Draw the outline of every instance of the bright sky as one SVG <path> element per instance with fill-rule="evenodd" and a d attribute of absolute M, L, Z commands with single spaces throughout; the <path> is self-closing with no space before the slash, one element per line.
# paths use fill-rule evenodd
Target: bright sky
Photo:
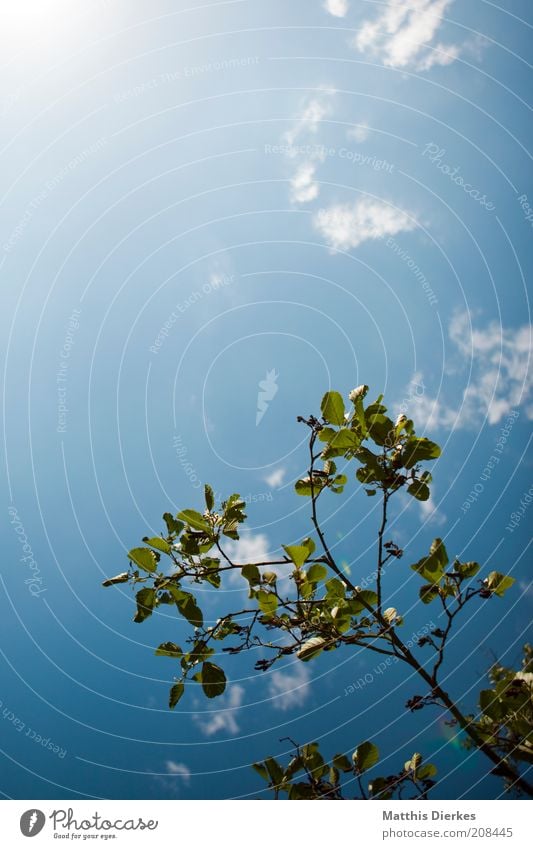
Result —
<path fill-rule="evenodd" d="M 444 446 L 430 503 L 421 506 L 399 501 L 391 535 L 407 552 L 387 577 L 391 604 L 406 613 L 409 635 L 428 624 L 433 610 L 410 609 L 419 584 L 408 566 L 426 552 L 434 536 L 445 536 L 449 552 L 517 576 L 514 591 L 465 617 L 451 645 L 446 682 L 467 710 L 475 710 L 475 685 L 495 654 L 517 663 L 531 616 L 532 592 L 527 568 L 528 514 L 520 505 L 531 485 L 531 323 L 526 281 L 531 275 L 532 184 L 527 63 L 533 17 L 528 0 L 508 0 L 504 7 L 487 0 L 291 0 L 213 2 L 97 0 L 82 4 L 30 0 L 2 5 L 0 109 L 0 317 L 5 401 L 0 709 L 4 710 L 1 792 L 13 798 L 219 798 L 255 795 L 264 789 L 248 763 L 287 750 L 279 738 L 320 739 L 327 755 L 379 734 L 392 772 L 418 748 L 439 765 L 441 798 L 494 796 L 499 786 L 476 756 L 464 752 L 430 708 L 422 723 L 402 709 L 416 687 L 395 668 L 377 676 L 374 658 L 339 652 L 305 665 L 296 660 L 259 675 L 248 657 L 227 666 L 232 682 L 220 703 L 187 694 L 173 714 L 165 707 L 173 662 L 152 655 L 159 642 L 184 639 L 185 625 L 168 611 L 136 626 L 130 590 L 102 590 L 101 581 L 127 567 L 125 553 L 147 533 L 160 531 L 162 512 L 200 506 L 204 481 L 223 496 L 238 491 L 249 501 L 249 531 L 232 552 L 245 560 L 261 556 L 310 533 L 308 505 L 292 489 L 306 462 L 305 435 L 295 416 L 318 411 L 323 392 L 332 387 L 344 393 L 364 382 Z M 358 580 L 372 572 L 378 515 L 352 477 L 344 498 L 324 502 L 323 522 L 336 551 Z M 198 593 L 213 619 L 243 595 L 238 581 L 219 595 Z M 373 683 L 348 696 L 345 688 L 367 674 Z"/>

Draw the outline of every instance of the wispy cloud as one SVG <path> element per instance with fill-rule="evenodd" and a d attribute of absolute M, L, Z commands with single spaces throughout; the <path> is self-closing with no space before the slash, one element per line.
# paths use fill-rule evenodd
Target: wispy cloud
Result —
<path fill-rule="evenodd" d="M 290 193 L 291 200 L 295 203 L 307 203 L 317 198 L 320 190 L 319 185 L 315 178 L 316 174 L 316 166 L 312 161 L 307 161 L 300 165 L 290 181 L 291 192 Z"/>
<path fill-rule="evenodd" d="M 444 43 L 435 39 L 443 23 L 443 16 L 455 0 L 388 0 L 384 9 L 373 19 L 364 21 L 353 43 L 359 51 L 369 53 L 378 57 L 386 66 L 406 69 L 410 67 L 420 70 L 427 70 L 436 65 L 448 65 L 455 61 L 470 45 L 469 41 L 459 44 Z"/>
<path fill-rule="evenodd" d="M 251 563 L 267 562 L 275 559 L 280 561 L 276 566 L 268 567 L 268 571 L 274 571 L 278 576 L 279 581 L 285 580 L 292 574 L 294 567 L 291 562 L 283 563 L 281 559 L 285 553 L 272 547 L 269 540 L 265 534 L 261 533 L 254 534 L 249 532 L 244 532 L 238 541 L 229 541 L 224 543 L 224 549 L 233 562 L 243 565 Z M 230 570 L 226 573 L 227 588 L 232 589 L 236 588 L 241 589 L 244 593 L 248 593 L 248 583 L 243 579 L 239 570 Z"/>
<path fill-rule="evenodd" d="M 359 143 L 365 142 L 369 135 L 369 126 L 365 123 L 361 123 L 348 130 L 347 135 L 349 139 L 353 139 Z"/>
<path fill-rule="evenodd" d="M 254 534 L 244 531 L 239 540 L 225 542 L 224 549 L 232 561 L 243 564 L 261 562 L 268 560 L 270 544 L 266 535 L 262 533 Z"/>
<path fill-rule="evenodd" d="M 284 134 L 284 141 L 288 146 L 292 146 L 303 137 L 306 138 L 316 134 L 323 120 L 330 114 L 332 105 L 331 101 L 334 93 L 331 89 L 324 87 L 317 90 L 316 94 L 307 99 L 303 102 L 298 116 L 292 127 Z"/>
<path fill-rule="evenodd" d="M 268 687 L 268 694 L 273 700 L 273 707 L 278 710 L 285 711 L 295 707 L 302 706 L 307 700 L 310 690 L 310 679 L 309 672 L 299 661 L 298 664 L 292 666 L 290 671 L 285 672 L 277 670 L 270 675 Z"/>
<path fill-rule="evenodd" d="M 363 199 L 354 204 L 338 204 L 319 210 L 314 219 L 315 228 L 320 232 L 333 251 L 338 250 L 348 250 L 356 247 L 365 241 L 412 230 L 416 227 L 416 222 L 413 216 L 385 202 Z"/>
<path fill-rule="evenodd" d="M 457 423 L 458 413 L 456 408 L 445 403 L 442 398 L 437 398 L 432 395 L 424 381 L 424 377 L 421 372 L 416 372 L 413 376 L 405 391 L 405 397 L 401 403 L 394 405 L 395 414 L 403 413 L 413 418 L 418 433 L 426 432 L 430 433 L 440 428 L 451 431 Z"/>
<path fill-rule="evenodd" d="M 191 772 L 189 768 L 186 764 L 176 762 L 172 760 L 167 760 L 164 765 L 166 774 L 152 774 L 152 781 L 159 795 L 163 798 L 179 798 L 180 785 L 187 786 L 190 784 Z"/>
<path fill-rule="evenodd" d="M 325 10 L 330 14 L 336 17 L 342 18 L 346 16 L 349 10 L 349 5 L 348 0 L 325 0 L 324 5 Z"/>
<path fill-rule="evenodd" d="M 273 489 L 279 488 L 283 484 L 286 474 L 286 470 L 283 466 L 273 470 L 270 474 L 266 475 L 264 479 L 268 486 Z"/>
<path fill-rule="evenodd" d="M 463 391 L 462 405 L 458 405 L 443 394 L 437 398 L 432 396 L 424 386 L 423 376 L 419 373 L 414 375 L 411 384 L 406 391 L 408 402 L 402 402 L 400 413 L 406 408 L 420 429 L 431 430 L 460 428 L 465 429 L 478 428 L 486 416 L 489 424 L 494 425 L 502 421 L 513 409 L 524 407 L 528 419 L 533 420 L 533 379 L 530 365 L 532 353 L 532 328 L 529 324 L 518 328 L 504 327 L 494 321 L 483 327 L 472 327 L 470 315 L 466 312 L 458 312 L 450 322 L 449 335 L 452 345 L 451 361 L 456 360 L 459 365 L 454 371 L 456 378 L 460 378 L 462 373 L 469 374 L 469 380 Z"/>
<path fill-rule="evenodd" d="M 219 699 L 217 703 L 220 707 L 215 713 L 202 715 L 200 714 L 193 715 L 193 720 L 205 736 L 210 737 L 220 732 L 235 736 L 239 733 L 240 729 L 237 719 L 238 713 L 243 701 L 245 691 L 241 686 L 236 684 L 229 687 L 225 695 Z"/>
<path fill-rule="evenodd" d="M 445 514 L 437 507 L 435 500 L 435 489 L 432 485 L 432 495 L 427 501 L 418 503 L 420 514 L 422 521 L 427 521 L 428 523 L 440 526 L 446 522 L 447 518 Z"/>
<path fill-rule="evenodd" d="M 474 376 L 465 390 L 464 399 L 464 414 L 468 421 L 478 420 L 480 412 L 488 415 L 489 424 L 497 424 L 514 408 L 524 403 L 529 420 L 533 418 L 533 408 L 531 404 L 533 377 L 530 366 L 532 353 L 532 325 L 525 325 L 517 329 L 501 327 L 495 320 L 482 329 L 471 328 L 470 316 L 466 312 L 456 314 L 450 325 L 450 338 L 463 358 L 473 357 Z"/>
<path fill-rule="evenodd" d="M 316 175 L 318 164 L 324 161 L 324 154 L 322 146 L 317 144 L 310 144 L 317 134 L 322 122 L 326 119 L 331 112 L 334 94 L 333 90 L 322 87 L 311 97 L 306 99 L 302 104 L 300 112 L 295 122 L 284 135 L 283 140 L 287 150 L 287 157 L 292 160 L 296 159 L 299 163 L 290 181 L 290 198 L 293 203 L 303 204 L 311 202 L 319 196 L 320 188 Z M 301 148 L 305 148 L 305 153 L 302 157 Z"/>
<path fill-rule="evenodd" d="M 165 764 L 166 769 L 169 775 L 178 777 L 178 778 L 182 779 L 185 784 L 190 784 L 191 773 L 190 769 L 183 763 L 178 763 L 169 759 Z"/>
<path fill-rule="evenodd" d="M 518 583 L 520 589 L 523 595 L 529 598 L 533 597 L 533 582 L 527 583 L 526 581 L 520 580 Z"/>
<path fill-rule="evenodd" d="M 249 531 L 244 531 L 238 541 L 229 540 L 224 542 L 224 550 L 232 562 L 243 566 L 247 564 L 267 562 L 275 558 L 268 537 L 263 533 L 255 534 Z M 248 595 L 249 589 L 249 583 L 242 577 L 240 569 L 224 572 L 223 585 L 227 591 L 241 591 L 244 600 Z M 289 574 L 289 569 L 275 567 L 275 571 L 281 578 Z"/>

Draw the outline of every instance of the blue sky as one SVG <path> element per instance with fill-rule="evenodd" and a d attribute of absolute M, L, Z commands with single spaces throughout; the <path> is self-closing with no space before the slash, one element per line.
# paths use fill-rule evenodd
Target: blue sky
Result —
<path fill-rule="evenodd" d="M 152 655 L 160 641 L 185 639 L 185 624 L 166 610 L 141 626 L 132 623 L 133 597 L 128 589 L 102 590 L 100 581 L 126 567 L 126 552 L 148 532 L 159 532 L 162 512 L 200 506 L 204 481 L 224 496 L 237 490 L 250 502 L 248 531 L 232 552 L 244 560 L 270 553 L 310 532 L 308 504 L 292 492 L 306 461 L 305 436 L 295 417 L 318 411 L 322 394 L 332 386 L 345 394 L 363 382 L 445 447 L 435 467 L 433 498 L 424 507 L 398 500 L 391 533 L 407 554 L 387 575 L 390 603 L 406 612 L 409 635 L 431 623 L 431 608 L 411 607 L 418 581 L 409 568 L 441 534 L 450 552 L 516 576 L 510 595 L 467 613 L 451 643 L 445 682 L 467 710 L 475 709 L 476 688 L 494 653 L 516 664 L 532 617 L 526 513 L 510 527 L 532 482 L 528 449 L 533 410 L 530 373 L 531 329 L 528 292 L 533 214 L 527 58 L 533 20 L 527 0 L 457 2 L 452 0 L 290 0 L 215 2 L 93 0 L 78 10 L 63 0 L 20 0 L 0 12 L 3 75 L 0 91 L 0 254 L 3 381 L 3 527 L 1 647 L 2 793 L 11 798 L 226 798 L 267 794 L 249 762 L 288 750 L 279 738 L 320 739 L 327 755 L 379 736 L 389 773 L 418 749 L 440 766 L 439 798 L 493 798 L 501 789 L 477 755 L 463 752 L 436 712 L 411 716 L 402 707 L 417 687 L 396 667 L 379 676 L 373 657 L 337 652 L 306 665 L 294 660 L 261 676 L 245 656 L 227 665 L 231 682 L 221 702 L 207 702 L 189 692 L 172 714 L 165 708 L 173 661 Z M 378 510 L 352 477 L 344 498 L 323 501 L 323 522 L 337 554 L 358 581 L 373 571 Z M 243 597 L 237 581 L 200 598 L 213 619 Z M 346 696 L 346 689 L 366 675 L 367 685 Z"/>

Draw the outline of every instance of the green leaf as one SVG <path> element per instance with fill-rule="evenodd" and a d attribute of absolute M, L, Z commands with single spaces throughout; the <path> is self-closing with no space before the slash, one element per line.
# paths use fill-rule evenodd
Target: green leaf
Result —
<path fill-rule="evenodd" d="M 306 662 L 319 655 L 322 651 L 326 643 L 325 639 L 321 637 L 313 637 L 304 643 L 298 651 L 296 656 L 301 660 Z"/>
<path fill-rule="evenodd" d="M 160 537 L 156 537 L 150 538 L 145 537 L 143 540 L 148 545 L 166 554 L 170 554 L 171 550 L 171 547 L 168 542 L 164 539 Z"/>
<path fill-rule="evenodd" d="M 314 779 L 319 779 L 328 772 L 328 767 L 325 765 L 324 760 L 319 750 L 319 745 L 317 742 L 313 742 L 301 747 L 301 754 L 303 763 L 307 771 L 311 773 Z"/>
<path fill-rule="evenodd" d="M 215 502 L 213 490 L 209 484 L 205 484 L 204 491 L 206 506 L 209 512 L 213 510 Z"/>
<path fill-rule="evenodd" d="M 367 608 L 364 604 L 374 607 L 377 605 L 378 598 L 375 592 L 368 590 L 363 590 L 358 592 L 356 597 L 349 600 L 348 604 L 351 614 L 356 615 Z"/>
<path fill-rule="evenodd" d="M 370 415 L 367 408 L 366 419 L 369 435 L 377 445 L 391 447 L 395 441 L 395 428 L 393 422 L 386 416 L 381 413 Z"/>
<path fill-rule="evenodd" d="M 290 559 L 298 569 L 301 568 L 306 561 L 313 553 L 316 547 L 314 542 L 309 538 L 305 538 L 300 545 L 292 546 L 283 546 L 283 548 Z"/>
<path fill-rule="evenodd" d="M 206 642 L 202 640 L 199 640 L 194 644 L 193 648 L 187 657 L 187 660 L 192 663 L 205 661 L 215 653 L 213 648 L 209 647 Z"/>
<path fill-rule="evenodd" d="M 386 475 L 383 469 L 366 465 L 357 469 L 356 473 L 356 477 L 359 482 L 363 484 L 371 484 L 385 480 Z"/>
<path fill-rule="evenodd" d="M 269 777 L 268 772 L 264 764 L 260 763 L 252 763 L 252 767 L 260 776 L 264 781 L 269 781 Z"/>
<path fill-rule="evenodd" d="M 428 486 L 424 482 L 418 481 L 414 481 L 408 488 L 408 493 L 418 500 L 424 502 L 429 500 L 430 496 L 430 491 Z"/>
<path fill-rule="evenodd" d="M 354 431 L 347 428 L 342 428 L 336 432 L 330 428 L 323 428 L 319 435 L 320 441 L 325 442 L 337 453 L 343 453 L 347 451 L 357 451 L 360 447 L 361 439 Z"/>
<path fill-rule="evenodd" d="M 304 600 L 310 599 L 314 594 L 316 592 L 317 586 L 316 584 L 311 582 L 307 580 L 302 581 L 299 586 L 301 595 Z"/>
<path fill-rule="evenodd" d="M 335 603 L 335 605 L 331 610 L 331 616 L 336 629 L 340 634 L 345 633 L 351 628 L 351 613 L 349 604 L 342 603 L 338 600 L 339 603 Z M 324 605 L 324 610 L 326 609 Z"/>
<path fill-rule="evenodd" d="M 366 741 L 359 745 L 353 753 L 352 758 L 355 767 L 358 772 L 362 773 L 370 769 L 375 766 L 379 759 L 379 750 L 373 743 Z"/>
<path fill-rule="evenodd" d="M 336 754 L 333 758 L 333 764 L 338 771 L 347 772 L 351 772 L 353 767 L 346 755 L 342 754 Z"/>
<path fill-rule="evenodd" d="M 203 623 L 203 614 L 201 610 L 198 606 L 195 599 L 191 594 L 172 586 L 168 589 L 172 595 L 180 613 L 189 623 L 195 627 L 202 627 Z"/>
<path fill-rule="evenodd" d="M 422 755 L 419 753 L 414 753 L 412 757 L 409 761 L 405 762 L 404 768 L 407 773 L 412 772 L 415 778 L 417 777 L 417 771 L 420 766 L 422 762 Z"/>
<path fill-rule="evenodd" d="M 221 577 L 217 567 L 208 568 L 202 576 L 206 581 L 214 587 L 218 589 L 221 584 Z"/>
<path fill-rule="evenodd" d="M 157 558 L 154 552 L 148 548 L 134 548 L 128 552 L 128 558 L 140 568 L 150 573 L 154 572 L 157 568 Z"/>
<path fill-rule="evenodd" d="M 178 519 L 182 521 L 191 528 L 211 534 L 211 527 L 203 515 L 196 511 L 191 509 L 181 511 L 178 515 Z"/>
<path fill-rule="evenodd" d="M 364 407 L 363 403 L 363 399 L 360 395 L 355 402 L 355 412 L 357 420 L 362 436 L 366 439 L 367 433 L 367 427 L 366 423 Z"/>
<path fill-rule="evenodd" d="M 419 593 L 420 598 L 423 603 L 427 604 L 431 603 L 434 599 L 438 597 L 439 593 L 438 587 L 434 584 L 425 584 L 420 588 Z"/>
<path fill-rule="evenodd" d="M 310 583 L 318 583 L 326 578 L 328 571 L 327 567 L 321 564 L 313 564 L 309 569 L 307 573 L 307 581 Z"/>
<path fill-rule="evenodd" d="M 311 479 L 308 477 L 302 479 L 296 482 L 295 486 L 295 490 L 298 495 L 309 497 L 313 495 L 313 489 L 314 487 L 315 498 L 321 490 L 327 485 L 327 477 L 315 474 L 313 481 L 313 488 L 311 486 Z"/>
<path fill-rule="evenodd" d="M 255 564 L 247 564 L 241 569 L 241 573 L 243 577 L 247 580 L 251 587 L 259 585 L 261 582 L 261 577 L 260 572 L 258 568 Z"/>
<path fill-rule="evenodd" d="M 258 604 L 262 612 L 269 616 L 275 613 L 277 609 L 278 603 L 276 596 L 272 593 L 269 593 L 263 590 L 258 590 L 257 596 Z"/>
<path fill-rule="evenodd" d="M 315 792 L 312 786 L 307 782 L 298 782 L 289 786 L 288 800 L 312 800 L 316 799 Z"/>
<path fill-rule="evenodd" d="M 367 477 L 371 471 L 374 475 L 373 480 L 382 480 L 385 475 L 383 468 L 380 462 L 380 458 L 366 447 L 360 447 L 357 451 L 356 458 L 367 470 Z M 357 477 L 361 480 L 359 473 L 362 470 L 358 470 Z"/>
<path fill-rule="evenodd" d="M 323 416 L 326 421 L 336 425 L 343 425 L 345 421 L 345 408 L 343 399 L 339 392 L 331 391 L 325 394 L 322 400 L 321 407 L 321 411 Z"/>
<path fill-rule="evenodd" d="M 303 760 L 298 756 L 294 756 L 290 761 L 286 768 L 284 772 L 283 778 L 284 782 L 288 781 L 295 775 L 303 769 Z"/>
<path fill-rule="evenodd" d="M 297 481 L 295 485 L 295 490 L 297 494 L 304 497 L 309 497 L 313 495 L 310 483 L 310 478 L 305 478 Z M 316 487 L 315 492 L 316 494 Z"/>
<path fill-rule="evenodd" d="M 435 538 L 432 543 L 430 547 L 430 554 L 436 557 L 438 562 L 443 568 L 447 566 L 449 562 L 447 551 L 443 542 L 440 538 Z"/>
<path fill-rule="evenodd" d="M 343 582 L 337 578 L 332 578 L 326 582 L 325 586 L 326 590 L 326 594 L 329 599 L 344 599 L 346 590 L 346 588 Z"/>
<path fill-rule="evenodd" d="M 141 623 L 147 619 L 152 614 L 156 599 L 156 591 L 151 588 L 143 588 L 136 595 L 137 610 L 133 620 L 136 623 Z"/>
<path fill-rule="evenodd" d="M 184 691 L 184 682 L 178 682 L 171 688 L 170 692 L 169 701 L 169 706 L 172 710 L 177 704 L 183 695 Z"/>
<path fill-rule="evenodd" d="M 176 658 L 183 656 L 183 652 L 179 646 L 171 642 L 165 642 L 158 647 L 155 651 L 155 655 L 160 656 L 166 656 Z"/>
<path fill-rule="evenodd" d="M 430 779 L 437 775 L 437 768 L 434 764 L 426 764 L 420 767 L 417 772 L 417 780 L 424 780 Z"/>
<path fill-rule="evenodd" d="M 239 494 L 234 494 L 222 505 L 223 511 L 223 534 L 231 539 L 235 540 L 239 539 L 238 529 L 239 525 L 247 518 L 244 512 L 245 503 Z"/>
<path fill-rule="evenodd" d="M 207 661 L 202 664 L 201 678 L 202 688 L 205 695 L 209 698 L 214 698 L 223 694 L 226 687 L 226 677 L 224 672 L 219 666 Z"/>
<path fill-rule="evenodd" d="M 266 759 L 264 763 L 269 775 L 272 782 L 274 786 L 278 786 L 282 783 L 283 779 L 283 771 L 281 767 L 275 759 L 270 757 Z"/>
<path fill-rule="evenodd" d="M 499 597 L 503 597 L 506 591 L 515 583 L 515 579 L 511 577 L 495 571 L 490 573 L 485 581 L 486 587 L 493 593 Z"/>
<path fill-rule="evenodd" d="M 473 562 L 460 563 L 456 563 L 455 566 L 456 570 L 463 579 L 471 578 L 475 576 L 479 571 L 481 567 L 478 563 L 471 561 Z"/>
<path fill-rule="evenodd" d="M 376 777 L 373 781 L 369 783 L 368 788 L 372 798 L 378 798 L 381 800 L 387 800 L 392 798 L 392 793 L 390 787 L 390 781 L 383 777 Z"/>
<path fill-rule="evenodd" d="M 424 437 L 420 438 L 416 437 L 410 437 L 405 444 L 402 451 L 402 461 L 405 468 L 409 469 L 416 465 L 417 463 L 438 458 L 441 454 L 441 449 L 437 444 Z"/>
<path fill-rule="evenodd" d="M 416 563 L 411 565 L 411 569 L 415 571 L 423 578 L 431 584 L 437 584 L 443 576 L 445 568 L 449 561 L 446 549 L 441 539 L 436 538 L 432 543 L 429 556 L 423 558 Z"/>
<path fill-rule="evenodd" d="M 105 580 L 102 584 L 103 587 L 107 587 L 112 586 L 117 584 L 126 583 L 130 580 L 130 576 L 129 572 L 125 572 L 113 577 Z"/>
<path fill-rule="evenodd" d="M 275 585 L 278 579 L 277 573 L 270 571 L 265 571 L 262 576 L 262 581 L 268 585 L 271 586 Z"/>
<path fill-rule="evenodd" d="M 184 528 L 184 523 L 178 521 L 173 517 L 171 513 L 167 512 L 163 514 L 163 519 L 166 523 L 169 534 L 170 535 L 174 534 L 179 536 Z"/>
<path fill-rule="evenodd" d="M 487 689 L 480 691 L 479 704 L 483 713 L 491 719 L 495 721 L 501 720 L 505 713 L 505 709 L 504 707 L 498 698 L 495 690 Z"/>

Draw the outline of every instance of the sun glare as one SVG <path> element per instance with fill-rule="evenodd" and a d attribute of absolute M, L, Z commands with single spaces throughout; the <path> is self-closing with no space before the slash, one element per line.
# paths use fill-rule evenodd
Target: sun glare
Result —
<path fill-rule="evenodd" d="M 0 41 L 4 50 L 18 51 L 23 48 L 31 48 L 32 45 L 47 44 L 53 47 L 61 43 L 65 35 L 75 32 L 84 16 L 85 4 L 69 0 L 0 0 Z"/>

